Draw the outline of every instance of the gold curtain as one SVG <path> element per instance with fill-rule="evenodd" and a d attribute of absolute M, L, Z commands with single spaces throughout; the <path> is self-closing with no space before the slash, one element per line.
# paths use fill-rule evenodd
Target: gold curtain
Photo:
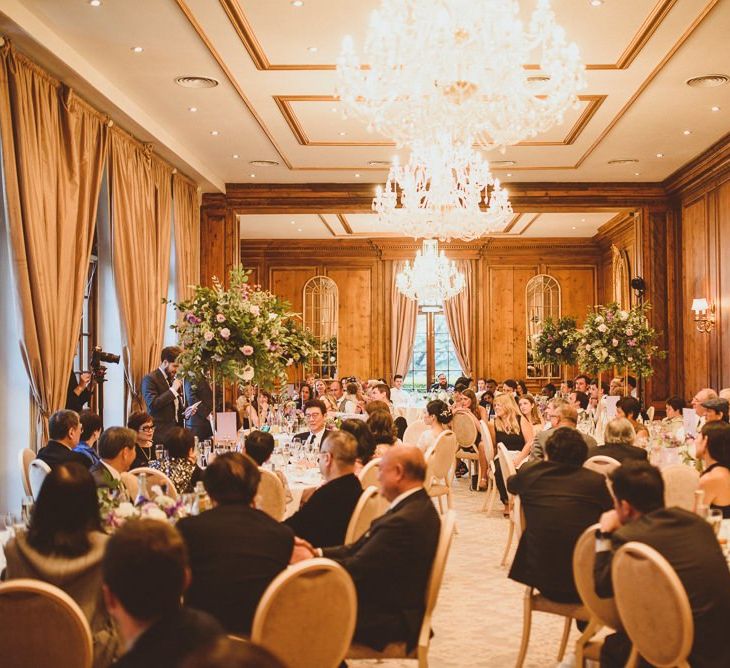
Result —
<path fill-rule="evenodd" d="M 110 154 L 113 270 L 122 326 L 122 353 L 127 383 L 130 393 L 132 410 L 145 408 L 140 392 L 142 377 L 159 366 L 164 331 L 165 307 L 161 300 L 167 296 L 171 241 L 171 168 L 151 154 L 151 147 L 141 145 L 121 131 L 113 128 L 110 134 Z"/>
<path fill-rule="evenodd" d="M 459 294 L 452 298 L 444 301 L 444 310 L 448 327 L 457 358 L 465 375 L 472 378 L 471 316 L 473 307 L 472 294 L 472 263 L 468 260 L 456 261 L 457 269 L 463 273 L 465 280 L 465 287 Z"/>
<path fill-rule="evenodd" d="M 78 340 L 85 284 L 92 246 L 97 207 L 108 143 L 108 133 L 105 119 L 41 69 L 6 44 L 0 53 L 0 120 L 11 255 L 21 327 L 20 348 L 29 378 L 37 419 L 31 444 L 47 439 L 47 420 L 51 413 L 64 407 L 69 377 Z"/>
<path fill-rule="evenodd" d="M 200 209 L 197 188 L 196 184 L 176 172 L 173 176 L 173 198 L 176 274 L 176 291 L 177 301 L 188 300 L 192 295 L 191 286 L 199 284 L 200 268 Z"/>
<path fill-rule="evenodd" d="M 393 266 L 391 293 L 391 369 L 393 376 L 397 374 L 405 376 L 409 368 L 413 349 L 416 327 L 418 306 L 417 302 L 404 296 L 396 287 L 396 277 L 406 264 L 402 261 L 394 261 Z"/>

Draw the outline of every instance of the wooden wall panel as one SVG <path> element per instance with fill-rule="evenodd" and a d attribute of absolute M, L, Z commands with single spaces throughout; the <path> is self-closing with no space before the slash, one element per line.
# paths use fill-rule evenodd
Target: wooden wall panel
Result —
<path fill-rule="evenodd" d="M 269 289 L 275 294 L 290 302 L 293 311 L 297 313 L 302 313 L 303 309 L 303 289 L 305 282 L 319 273 L 316 267 L 271 267 L 269 273 Z"/>
<path fill-rule="evenodd" d="M 715 300 L 718 310 L 717 353 L 718 374 L 719 378 L 717 385 L 720 388 L 730 387 L 730 264 L 727 260 L 727 251 L 730 246 L 730 181 L 727 181 L 716 190 L 716 196 L 714 204 L 718 230 L 717 237 L 717 242 L 714 246 L 717 270 L 718 290 Z"/>
<path fill-rule="evenodd" d="M 589 309 L 597 303 L 596 276 L 596 266 L 574 265 L 560 266 L 548 265 L 545 272 L 554 277 L 559 281 L 561 288 L 561 311 L 563 315 L 575 315 L 580 326 L 582 324 Z"/>
<path fill-rule="evenodd" d="M 200 266 L 200 278 L 203 285 L 212 285 L 212 278 L 215 276 L 219 278 L 225 276 L 225 260 L 224 256 L 225 234 L 225 217 L 221 215 L 211 215 L 202 217 L 200 232 L 201 239 Z"/>

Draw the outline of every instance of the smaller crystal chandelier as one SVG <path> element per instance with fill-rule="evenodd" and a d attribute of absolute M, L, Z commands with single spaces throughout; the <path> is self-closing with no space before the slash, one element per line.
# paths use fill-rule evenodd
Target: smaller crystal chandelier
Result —
<path fill-rule="evenodd" d="M 403 270 L 396 275 L 396 288 L 408 298 L 418 301 L 423 311 L 440 311 L 444 300 L 454 297 L 464 289 L 465 283 L 464 275 L 457 269 L 455 263 L 447 258 L 444 252 L 439 253 L 438 242 L 434 239 L 425 239 L 423 243 L 422 249 L 418 251 L 412 265 L 407 261 Z"/>
<path fill-rule="evenodd" d="M 385 188 L 377 187 L 372 209 L 378 214 L 379 221 L 385 228 L 416 238 L 437 238 L 443 241 L 457 238 L 469 241 L 496 231 L 501 231 L 514 214 L 506 192 L 491 174 L 488 163 L 476 153 L 445 140 L 426 148 L 415 147 L 407 165 L 401 167 L 396 158 L 391 166 Z"/>

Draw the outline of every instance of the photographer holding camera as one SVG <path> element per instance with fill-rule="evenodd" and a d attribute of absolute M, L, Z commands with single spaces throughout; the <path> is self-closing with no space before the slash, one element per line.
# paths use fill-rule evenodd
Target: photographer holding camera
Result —
<path fill-rule="evenodd" d="M 167 433 L 174 427 L 183 427 L 183 417 L 185 405 L 183 390 L 183 381 L 176 377 L 178 366 L 177 358 L 183 352 L 179 347 L 172 346 L 161 349 L 161 366 L 142 379 L 141 389 L 148 412 L 152 417 L 155 425 L 155 441 L 164 443 Z"/>
<path fill-rule="evenodd" d="M 92 380 L 92 374 L 89 372 L 80 372 L 77 381 L 76 373 L 71 369 L 67 392 L 67 396 L 65 408 L 80 413 L 90 400 L 93 387 Z"/>

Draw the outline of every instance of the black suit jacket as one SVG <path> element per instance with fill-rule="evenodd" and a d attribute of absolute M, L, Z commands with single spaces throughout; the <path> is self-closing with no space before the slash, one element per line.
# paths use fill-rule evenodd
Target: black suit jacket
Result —
<path fill-rule="evenodd" d="M 339 477 L 318 488 L 303 507 L 284 522 L 298 535 L 318 547 L 329 547 L 343 544 L 349 520 L 362 492 L 362 485 L 354 473 Z"/>
<path fill-rule="evenodd" d="M 73 370 L 70 373 L 69 382 L 67 390 L 66 409 L 78 412 L 84 409 L 84 406 L 89 403 L 91 396 L 91 392 L 88 386 L 78 396 L 74 391 L 79 385 L 77 377 Z"/>
<path fill-rule="evenodd" d="M 182 417 L 183 401 L 179 399 L 177 412 L 175 405 L 175 399 L 165 376 L 160 369 L 156 369 L 142 379 L 141 389 L 148 412 L 152 417 L 155 425 L 155 443 L 164 442 L 167 433 L 171 428 L 183 425 Z"/>
<path fill-rule="evenodd" d="M 178 668 L 189 655 L 206 646 L 211 644 L 219 637 L 223 635 L 223 630 L 219 624 L 207 614 L 195 610 L 182 608 L 173 614 L 160 619 L 138 637 L 131 649 L 114 664 L 114 668 Z M 150 583 L 152 589 L 155 583 Z"/>
<path fill-rule="evenodd" d="M 49 440 L 48 444 L 39 450 L 37 454 L 37 458 L 42 460 L 52 468 L 60 464 L 74 462 L 82 464 L 85 468 L 89 469 L 92 463 L 90 459 L 81 453 L 75 452 L 57 441 Z"/>
<path fill-rule="evenodd" d="M 612 597 L 611 565 L 614 552 L 625 543 L 632 541 L 642 542 L 657 550 L 670 564 L 677 574 L 689 598 L 695 626 L 694 641 L 689 659 L 692 668 L 717 668 L 730 666 L 730 643 L 728 639 L 728 621 L 730 617 L 730 572 L 714 532 L 708 523 L 694 514 L 676 507 L 659 509 L 644 515 L 614 532 L 611 537 L 611 550 L 596 553 L 594 569 L 596 593 L 602 597 Z"/>
<path fill-rule="evenodd" d="M 620 462 L 622 462 L 628 459 L 635 460 L 648 460 L 647 451 L 641 448 L 630 445 L 614 443 L 607 443 L 607 444 L 590 448 L 588 454 L 588 458 L 599 455 L 611 457 Z"/>
<path fill-rule="evenodd" d="M 520 496 L 525 516 L 525 529 L 521 537 L 509 575 L 511 579 L 535 587 L 548 598 L 563 602 L 580 602 L 573 578 L 572 567 L 572 555 L 577 539 L 586 528 L 598 521 L 602 512 L 613 508 L 613 503 L 603 475 L 584 468 L 573 467 L 557 462 L 539 461 L 525 464 L 506 482 L 509 491 Z"/>
<path fill-rule="evenodd" d="M 184 380 L 184 386 L 185 402 L 186 406 L 191 406 L 199 401 L 201 402 L 198 407 L 196 413 L 189 418 L 185 420 L 185 427 L 190 428 L 201 441 L 211 438 L 213 434 L 211 425 L 208 419 L 213 410 L 212 397 L 212 390 L 209 384 L 206 380 L 201 380 L 193 384 L 188 380 Z"/>
<path fill-rule="evenodd" d="M 292 554 L 294 535 L 291 529 L 277 522 L 263 512 L 242 504 L 227 504 L 216 507 L 197 516 L 181 519 L 177 526 L 188 548 L 192 573 L 192 583 L 185 597 L 186 604 L 210 613 L 220 621 L 228 632 L 249 634 L 255 610 L 263 593 L 274 577 L 287 567 Z"/>
<path fill-rule="evenodd" d="M 358 597 L 358 610 L 355 640 L 380 650 L 391 642 L 406 641 L 410 648 L 416 644 L 424 612 L 426 589 L 438 543 L 440 531 L 440 519 L 431 499 L 423 488 L 399 502 L 396 507 L 374 521 L 368 531 L 356 542 L 351 545 L 325 548 L 322 555 L 340 563 L 354 579 Z"/>

